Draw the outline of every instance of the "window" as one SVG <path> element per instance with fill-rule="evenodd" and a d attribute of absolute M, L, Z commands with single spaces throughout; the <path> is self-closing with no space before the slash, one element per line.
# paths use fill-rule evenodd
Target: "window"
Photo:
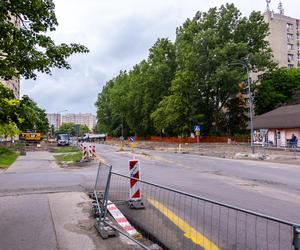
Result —
<path fill-rule="evenodd" d="M 287 44 L 288 50 L 293 50 L 293 44 L 289 44 L 288 45 Z"/>
<path fill-rule="evenodd" d="M 291 62 L 294 58 L 293 54 L 288 54 L 288 62 Z"/>
<path fill-rule="evenodd" d="M 293 40 L 293 34 L 288 33 L 287 35 L 287 39 L 289 42 Z"/>
<path fill-rule="evenodd" d="M 293 28 L 293 24 L 291 23 L 287 23 L 287 30 L 292 30 Z"/>
<path fill-rule="evenodd" d="M 294 68 L 294 65 L 292 64 L 288 64 L 288 68 L 291 68 L 289 69 Z"/>

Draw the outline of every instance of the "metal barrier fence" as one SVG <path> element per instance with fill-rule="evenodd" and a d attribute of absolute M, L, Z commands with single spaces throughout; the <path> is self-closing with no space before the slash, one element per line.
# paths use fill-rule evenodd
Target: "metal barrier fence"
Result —
<path fill-rule="evenodd" d="M 200 197 L 166 187 L 149 182 L 140 180 L 143 200 L 146 209 L 136 210 L 130 209 L 125 202 L 119 201 L 127 201 L 129 197 L 129 180 L 134 178 L 114 172 L 111 172 L 110 186 L 108 194 L 109 199 L 117 203 L 119 208 L 131 222 L 135 226 L 142 231 L 145 236 L 161 246 L 165 249 L 174 249 L 237 250 L 257 249 L 262 250 L 274 249 L 283 250 L 293 249 L 300 250 L 300 225 L 243 209 Z"/>

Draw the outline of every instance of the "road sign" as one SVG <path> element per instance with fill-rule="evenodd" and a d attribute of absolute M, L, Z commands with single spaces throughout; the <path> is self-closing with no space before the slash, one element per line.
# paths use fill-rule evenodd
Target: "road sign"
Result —
<path fill-rule="evenodd" d="M 196 136 L 200 136 L 200 131 L 196 131 Z"/>
<path fill-rule="evenodd" d="M 130 142 L 134 142 L 134 136 L 130 136 Z"/>
<path fill-rule="evenodd" d="M 195 125 L 194 127 L 194 131 L 200 131 L 201 127 L 200 125 Z"/>

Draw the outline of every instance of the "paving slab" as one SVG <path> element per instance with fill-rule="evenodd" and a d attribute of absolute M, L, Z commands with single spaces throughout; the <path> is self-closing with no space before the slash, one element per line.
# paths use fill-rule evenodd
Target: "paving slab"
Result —
<path fill-rule="evenodd" d="M 15 162 L 5 171 L 8 173 L 17 173 L 36 172 L 41 172 L 57 170 L 59 169 L 58 165 L 56 163 L 55 159 L 52 155 L 51 153 L 44 151 L 38 151 L 34 152 L 28 152 L 23 156 L 19 156 Z"/>

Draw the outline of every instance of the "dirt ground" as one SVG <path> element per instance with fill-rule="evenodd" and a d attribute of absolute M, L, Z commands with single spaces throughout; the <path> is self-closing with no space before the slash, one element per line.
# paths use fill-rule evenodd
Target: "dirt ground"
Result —
<path fill-rule="evenodd" d="M 214 157 L 234 159 L 261 160 L 278 163 L 295 164 L 300 165 L 300 148 L 296 149 L 284 148 L 263 148 L 258 145 L 254 147 L 254 153 L 253 155 L 249 144 L 242 144 L 210 143 L 204 143 L 196 144 L 194 143 L 174 144 L 158 142 L 138 141 L 140 142 L 135 142 L 135 148 L 165 151 L 184 154 L 195 154 Z M 117 141 L 107 141 L 106 144 L 114 145 L 119 146 L 121 142 Z M 129 144 L 130 143 L 126 142 L 126 147 L 129 148 Z"/>

